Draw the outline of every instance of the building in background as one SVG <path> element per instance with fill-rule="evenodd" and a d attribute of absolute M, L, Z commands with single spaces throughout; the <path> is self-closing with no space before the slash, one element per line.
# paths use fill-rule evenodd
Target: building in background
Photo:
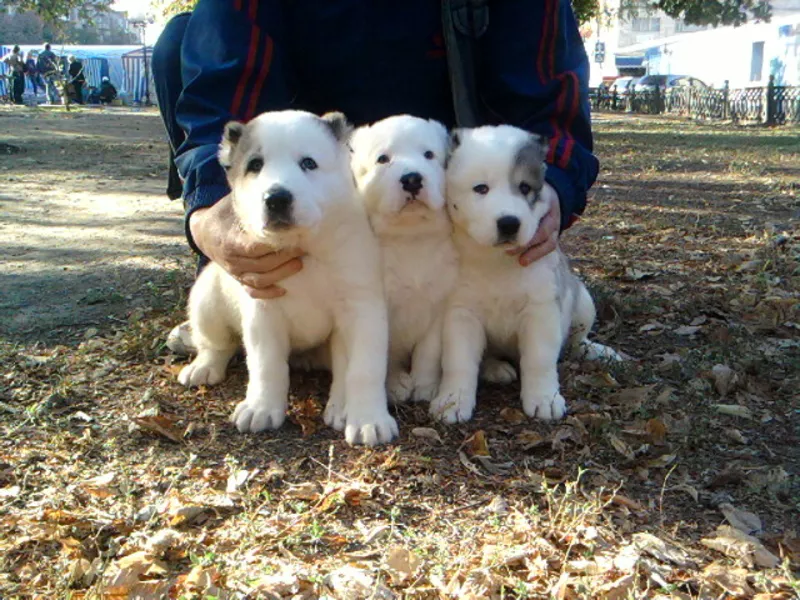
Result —
<path fill-rule="evenodd" d="M 637 17 L 619 18 L 619 0 L 601 0 L 603 17 L 582 27 L 586 49 L 592 63 L 590 85 L 595 86 L 606 80 L 625 75 L 676 74 L 693 76 L 713 85 L 721 85 L 727 79 L 731 86 L 764 85 L 771 74 L 780 83 L 800 86 L 800 37 L 800 0 L 772 0 L 772 20 L 768 23 L 751 22 L 739 27 L 690 26 L 659 11 L 641 11 Z M 604 52 L 596 52 L 599 46 Z"/>

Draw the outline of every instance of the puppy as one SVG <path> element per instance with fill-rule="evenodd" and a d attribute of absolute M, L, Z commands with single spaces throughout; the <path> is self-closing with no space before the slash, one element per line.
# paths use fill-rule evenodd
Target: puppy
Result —
<path fill-rule="evenodd" d="M 397 424 L 388 412 L 385 386 L 388 340 L 388 320 L 382 285 L 378 247 L 354 185 L 346 142 L 351 129 L 339 112 L 320 117 L 301 111 L 282 111 L 263 114 L 245 125 L 235 122 L 227 124 L 218 157 L 228 175 L 235 212 L 243 229 L 276 250 L 296 247 L 306 252 L 303 270 L 282 282 L 286 295 L 272 300 L 255 300 L 247 294 L 241 284 L 216 264 L 209 264 L 199 276 L 189 297 L 189 316 L 198 356 L 180 372 L 179 381 L 188 386 L 219 383 L 225 376 L 226 368 L 242 337 L 246 352 L 249 378 L 245 399 L 236 407 L 231 419 L 242 433 L 279 428 L 285 419 L 288 400 L 290 351 L 304 351 L 327 342 L 330 348 L 333 375 L 329 399 L 324 414 L 326 423 L 344 432 L 347 442 L 371 445 L 388 442 L 398 433 Z"/>
<path fill-rule="evenodd" d="M 459 260 L 451 237 L 452 228 L 445 206 L 445 180 L 444 165 L 448 139 L 447 131 L 441 123 L 401 114 L 355 130 L 350 142 L 353 153 L 351 164 L 358 188 L 373 230 L 379 241 L 383 263 L 383 278 L 389 313 L 390 335 L 387 389 L 391 401 L 401 403 L 410 399 L 430 401 L 436 393 L 441 372 L 441 321 L 445 300 L 455 283 Z"/>
<path fill-rule="evenodd" d="M 479 363 L 486 348 L 501 355 L 518 358 L 520 365 L 522 407 L 527 415 L 545 420 L 562 418 L 567 408 L 559 389 L 557 363 L 562 347 L 567 343 L 574 349 L 584 348 L 594 354 L 605 347 L 586 341 L 595 317 L 594 303 L 585 286 L 571 272 L 564 254 L 558 249 L 524 269 L 506 250 L 528 244 L 551 204 L 540 200 L 544 182 L 546 143 L 542 138 L 511 126 L 486 127 L 460 131 L 453 133 L 447 172 L 447 206 L 454 225 L 454 238 L 461 260 L 461 268 L 455 290 L 449 300 L 444 319 L 443 375 L 439 393 L 430 406 L 431 415 L 447 423 L 463 422 L 470 419 L 474 410 Z"/>

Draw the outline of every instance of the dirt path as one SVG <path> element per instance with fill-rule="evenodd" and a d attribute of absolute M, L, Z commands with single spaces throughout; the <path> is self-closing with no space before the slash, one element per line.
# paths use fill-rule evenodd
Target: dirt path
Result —
<path fill-rule="evenodd" d="M 84 110 L 66 114 L 4 108 L 0 114 L 1 140 L 22 150 L 16 154 L 5 154 L 0 162 L 0 275 L 0 339 L 11 342 L 67 343 L 82 336 L 87 328 L 105 329 L 112 320 L 127 318 L 144 301 L 139 289 L 145 285 L 166 291 L 165 301 L 176 293 L 164 287 L 175 277 L 175 268 L 187 266 L 189 256 L 183 236 L 182 207 L 179 201 L 169 201 L 164 194 L 166 175 L 166 149 L 162 127 L 156 111 L 147 112 Z"/>

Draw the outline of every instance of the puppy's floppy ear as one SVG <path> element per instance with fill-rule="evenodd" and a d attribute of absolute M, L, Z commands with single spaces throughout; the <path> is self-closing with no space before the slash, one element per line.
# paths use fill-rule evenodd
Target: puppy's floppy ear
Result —
<path fill-rule="evenodd" d="M 445 165 L 446 167 L 452 157 L 452 156 L 456 149 L 461 145 L 461 139 L 462 129 L 455 129 L 450 132 L 447 149 Z"/>
<path fill-rule="evenodd" d="M 218 157 L 220 163 L 226 170 L 229 169 L 232 163 L 232 155 L 235 148 L 238 144 L 243 134 L 245 126 L 243 123 L 236 121 L 231 121 L 226 124 L 224 130 L 222 140 L 219 146 Z"/>
<path fill-rule="evenodd" d="M 369 125 L 365 125 L 355 129 L 349 136 L 348 145 L 351 152 L 351 165 L 357 176 L 361 176 L 368 170 L 364 162 L 364 158 L 365 148 L 369 148 L 368 141 L 371 129 Z"/>
<path fill-rule="evenodd" d="M 353 130 L 353 126 L 349 122 L 344 114 L 340 112 L 330 112 L 322 115 L 321 119 L 330 130 L 338 141 L 345 144 L 348 140 Z"/>
<path fill-rule="evenodd" d="M 549 149 L 550 139 L 544 135 L 533 133 L 531 136 L 534 142 L 538 145 L 540 153 L 540 160 L 545 162 Z"/>

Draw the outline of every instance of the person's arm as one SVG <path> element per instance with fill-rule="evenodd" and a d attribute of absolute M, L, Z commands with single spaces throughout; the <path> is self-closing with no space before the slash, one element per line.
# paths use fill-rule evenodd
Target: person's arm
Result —
<path fill-rule="evenodd" d="M 184 181 L 187 239 L 194 250 L 203 253 L 192 235 L 199 229 L 191 224 L 194 212 L 212 206 L 230 192 L 225 174 L 217 159 L 217 152 L 225 124 L 231 120 L 246 121 L 263 111 L 289 108 L 293 96 L 288 83 L 282 18 L 279 0 L 201 0 L 192 13 L 183 39 L 181 55 L 183 92 L 176 107 L 176 119 L 186 135 L 186 141 L 176 150 L 176 164 Z"/>
<path fill-rule="evenodd" d="M 492 122 L 508 123 L 545 136 L 550 140 L 546 181 L 557 192 L 560 211 L 560 230 L 566 229 L 584 211 L 587 191 L 595 181 L 598 171 L 598 160 L 592 153 L 593 144 L 590 121 L 588 93 L 589 64 L 569 0 L 510 0 L 490 4 L 490 24 L 481 41 L 480 92 Z"/>

